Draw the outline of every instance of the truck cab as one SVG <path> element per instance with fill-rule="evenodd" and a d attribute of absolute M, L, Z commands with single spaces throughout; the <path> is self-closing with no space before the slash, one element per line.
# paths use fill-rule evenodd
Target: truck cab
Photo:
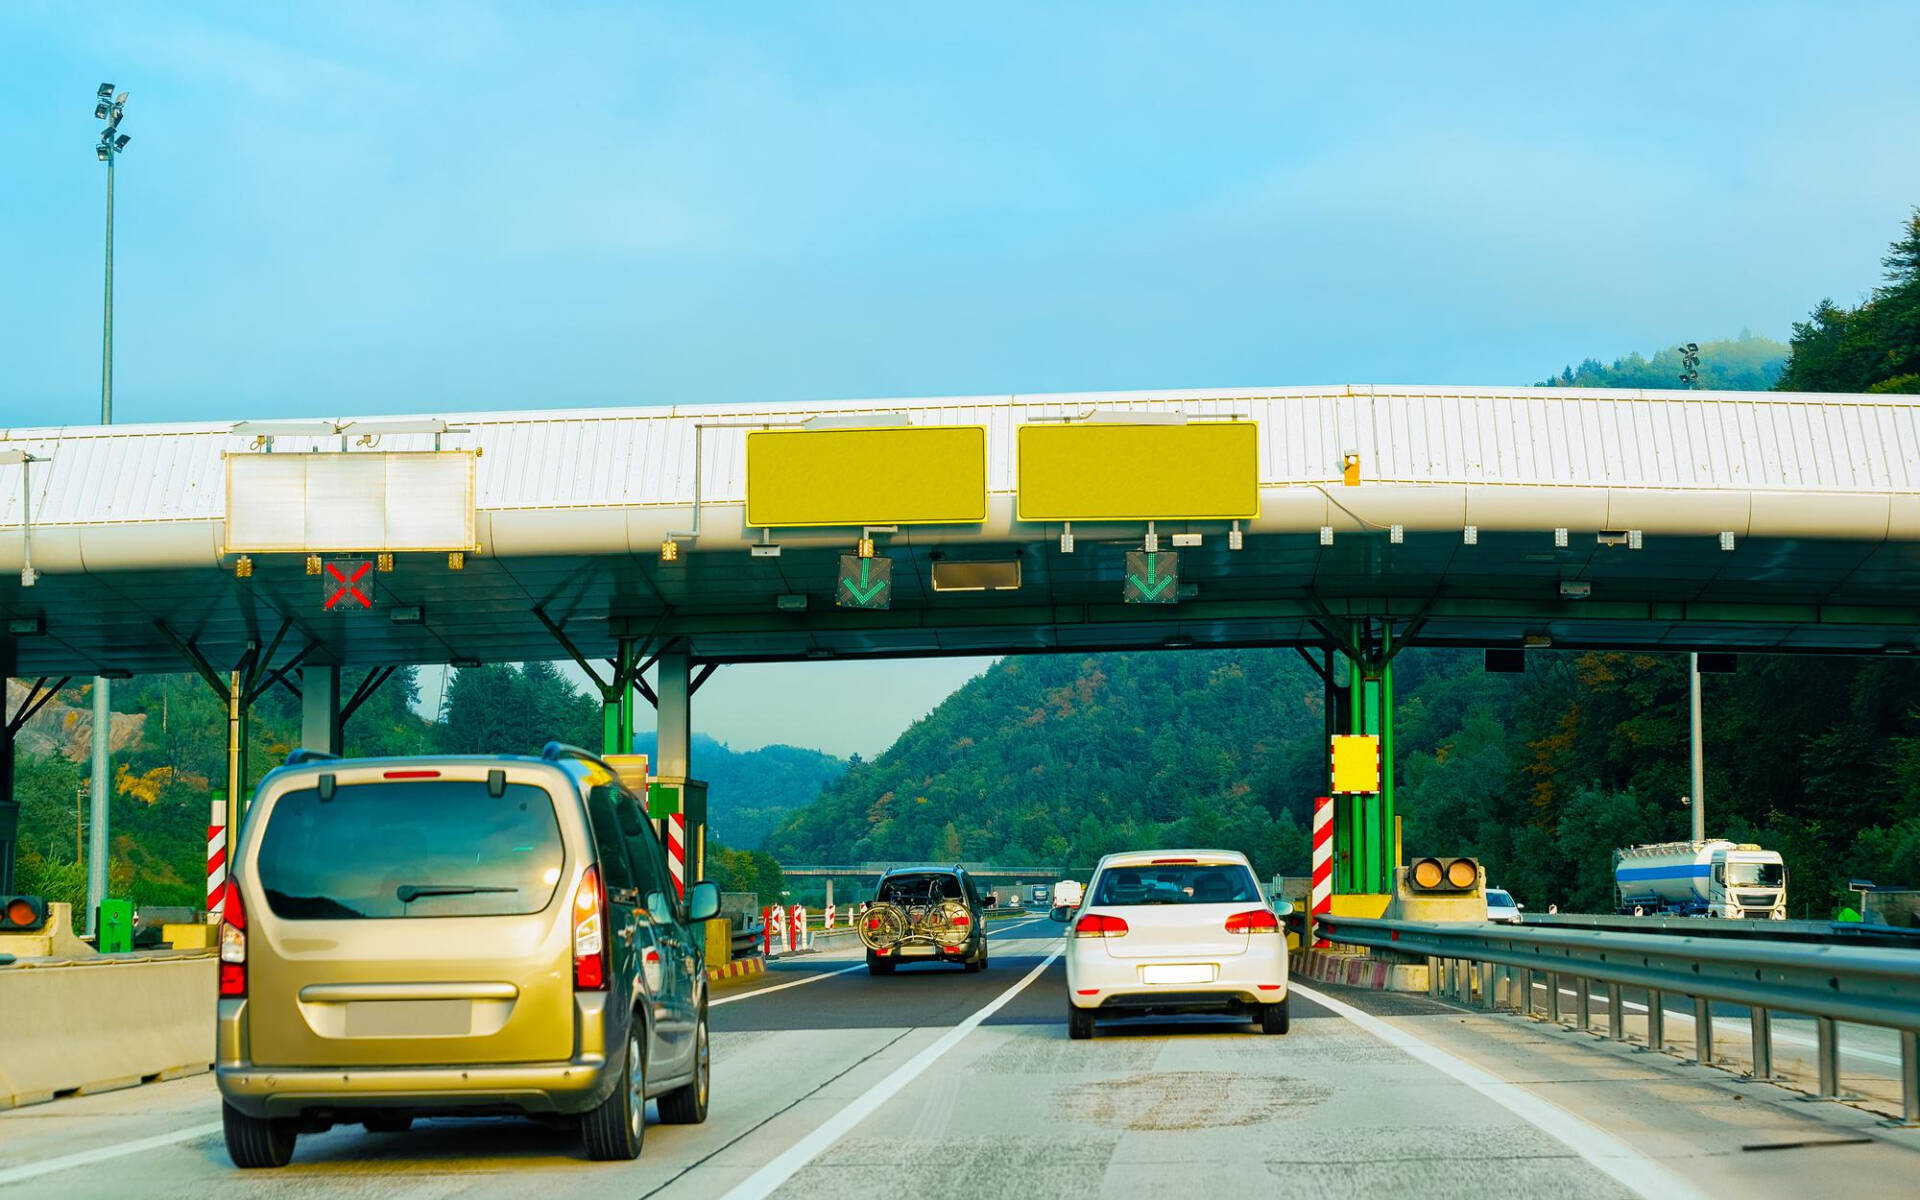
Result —
<path fill-rule="evenodd" d="M 1729 918 L 1762 919 L 1785 919 L 1785 867 L 1780 855 L 1749 843 L 1715 856 L 1709 875 L 1709 905 L 1712 915 Z"/>

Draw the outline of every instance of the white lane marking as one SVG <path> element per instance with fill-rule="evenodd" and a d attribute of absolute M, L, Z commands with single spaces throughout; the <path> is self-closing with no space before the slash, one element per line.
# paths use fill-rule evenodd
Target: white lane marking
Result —
<path fill-rule="evenodd" d="M 867 969 L 863 962 L 858 964 L 838 970 L 811 975 L 800 979 L 751 991 L 709 1000 L 709 1008 L 723 1005 L 821 981 L 825 979 Z"/>
<path fill-rule="evenodd" d="M 223 1127 L 219 1122 L 186 1128 L 129 1142 L 120 1143 L 0 1170 L 0 1186 L 27 1181 L 57 1172 L 140 1153 L 185 1141 L 220 1133 Z"/>
<path fill-rule="evenodd" d="M 836 976 L 851 973 L 866 969 L 863 962 L 843 969 L 808 976 L 797 980 L 710 1000 L 709 1008 L 719 1006 L 801 986 Z M 1014 925 L 997 930 L 989 930 L 989 937 L 996 933 L 1020 926 Z"/>
<path fill-rule="evenodd" d="M 1874 1051 L 1848 1047 L 1843 1040 L 1839 1048 L 1841 1055 L 1899 1067 L 1901 1061 L 1898 1056 Z M 1806 1048 L 1818 1048 L 1817 1040 L 1775 1027 L 1772 1034 L 1775 1040 Z M 1715 1017 L 1710 1020 L 1715 1029 L 1739 1032 L 1743 1025 L 1739 1018 Z M 1666 1008 L 1663 1004 L 1666 1019 L 1694 1023 L 1694 1017 L 1690 1011 Z M 1623 1009 L 1646 1013 L 1649 1006 L 1636 1002 L 1622 999 Z M 1592 997 L 1592 1003 L 1604 1008 L 1607 1002 L 1604 996 Z M 1577 997 L 1577 990 L 1562 988 L 1561 995 Z M 1544 991 L 1546 984 L 1537 985 Z"/>
<path fill-rule="evenodd" d="M 722 1200 L 762 1200 L 853 1129 L 962 1040 L 969 1033 L 1035 981 L 1063 952 L 1056 947 L 1043 961 L 1017 982 L 847 1105 L 777 1157 L 726 1193 Z"/>
<path fill-rule="evenodd" d="M 1347 1004 L 1289 980 L 1290 989 L 1333 1012 L 1390 1045 L 1474 1089 L 1573 1150 L 1594 1167 L 1645 1200 L 1705 1200 L 1705 1194 L 1601 1128 L 1553 1104 L 1538 1095 L 1468 1063 L 1410 1033 Z"/>

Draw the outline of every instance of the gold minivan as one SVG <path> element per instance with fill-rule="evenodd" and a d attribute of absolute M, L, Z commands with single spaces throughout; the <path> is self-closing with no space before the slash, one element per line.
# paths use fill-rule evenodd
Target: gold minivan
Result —
<path fill-rule="evenodd" d="M 608 765 L 593 755 L 554 743 L 540 757 L 462 756 L 346 760 L 299 752 L 263 780 L 241 825 L 220 938 L 216 1070 L 229 1155 L 240 1167 L 275 1167 L 289 1162 L 298 1134 L 356 1122 L 376 1132 L 401 1131 L 419 1116 L 521 1114 L 578 1127 L 594 1160 L 633 1159 L 642 1149 L 646 1100 L 656 1098 L 663 1123 L 701 1123 L 708 1106 L 707 978 L 697 924 L 719 910 L 716 885 L 701 881 L 677 896 L 654 825 Z"/>

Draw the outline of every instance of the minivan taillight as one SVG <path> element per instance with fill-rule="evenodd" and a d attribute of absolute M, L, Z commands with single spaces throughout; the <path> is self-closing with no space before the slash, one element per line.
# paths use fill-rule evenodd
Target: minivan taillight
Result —
<path fill-rule="evenodd" d="M 227 884 L 219 946 L 218 995 L 222 998 L 238 998 L 246 996 L 246 915 L 238 886 L 230 878 Z"/>
<path fill-rule="evenodd" d="M 574 963 L 574 983 L 576 990 L 596 991 L 605 989 L 607 981 L 604 928 L 605 898 L 597 865 L 587 869 L 577 886 L 572 905 L 572 932 Z"/>
<path fill-rule="evenodd" d="M 1111 938 L 1125 936 L 1130 928 L 1125 920 L 1117 916 L 1093 913 L 1081 917 L 1074 925 L 1073 936 L 1080 938 L 1089 938 L 1100 937 Z"/>
<path fill-rule="evenodd" d="M 1233 914 L 1225 920 L 1225 931 L 1229 933 L 1255 934 L 1262 933 L 1278 933 L 1280 929 L 1278 917 L 1271 911 L 1266 909 L 1256 909 Z"/>

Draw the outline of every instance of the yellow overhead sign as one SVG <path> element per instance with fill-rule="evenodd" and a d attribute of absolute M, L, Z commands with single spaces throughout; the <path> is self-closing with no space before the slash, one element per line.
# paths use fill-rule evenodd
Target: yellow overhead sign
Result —
<path fill-rule="evenodd" d="M 1379 792 L 1381 779 L 1380 738 L 1374 735 L 1334 735 L 1331 739 L 1331 793 L 1336 794 L 1374 794 Z"/>
<path fill-rule="evenodd" d="M 986 432 L 984 426 L 893 426 L 860 428 L 756 430 L 747 434 L 747 525 L 757 527 L 842 526 L 977 523 L 986 518 Z"/>
<path fill-rule="evenodd" d="M 1258 515 L 1258 448 L 1256 423 L 1243 421 L 1176 424 L 1135 424 L 1092 422 L 1027 424 L 1018 429 L 1018 516 L 1023 521 L 1250 519 Z"/>

